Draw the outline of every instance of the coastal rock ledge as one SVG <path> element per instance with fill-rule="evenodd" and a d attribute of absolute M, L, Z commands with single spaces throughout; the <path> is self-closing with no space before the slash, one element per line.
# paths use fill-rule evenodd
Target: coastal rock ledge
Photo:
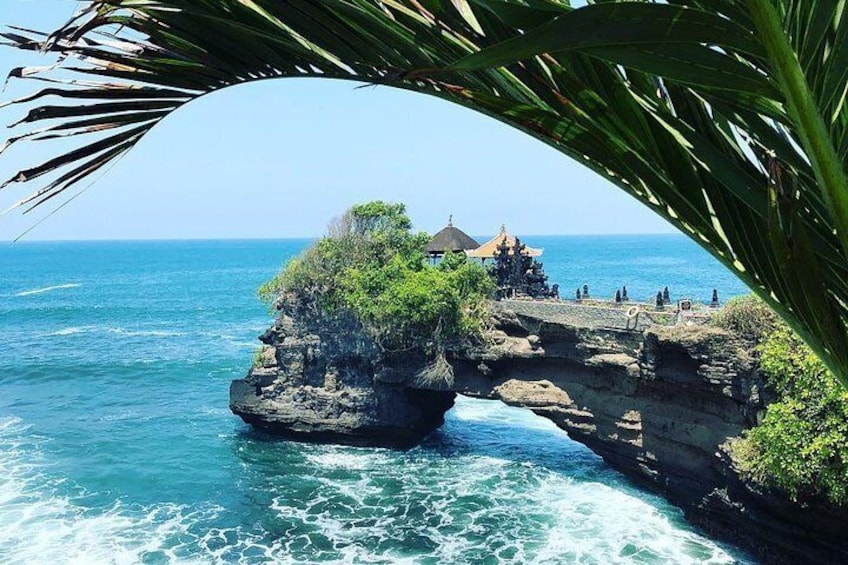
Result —
<path fill-rule="evenodd" d="M 391 353 L 381 350 L 349 316 L 328 317 L 288 309 L 260 339 L 266 346 L 246 378 L 232 382 L 229 407 L 247 423 L 277 435 L 298 440 L 368 446 L 411 447 L 443 423 L 444 413 L 452 407 L 456 394 L 491 399 L 526 408 L 550 420 L 628 477 L 659 493 L 683 509 L 688 519 L 713 535 L 742 546 L 769 563 L 848 563 L 848 511 L 823 504 L 797 505 L 772 492 L 764 492 L 740 476 L 730 454 L 730 445 L 762 417 L 768 394 L 755 362 L 741 341 L 728 332 L 712 327 L 656 326 L 627 329 L 621 320 L 590 308 L 506 300 L 493 306 L 494 327 L 485 345 L 450 352 L 446 363 L 428 364 L 417 352 Z"/>
<path fill-rule="evenodd" d="M 273 327 L 259 337 L 266 347 L 258 356 L 247 378 L 233 381 L 230 390 L 230 409 L 247 423 L 277 435 L 300 441 L 336 443 L 361 446 L 405 448 L 411 447 L 444 423 L 444 415 L 454 404 L 455 392 L 443 390 L 412 389 L 407 385 L 408 375 L 418 373 L 424 365 L 423 359 L 412 354 L 394 355 L 381 351 L 375 342 L 367 337 L 356 320 L 343 314 L 331 317 L 317 316 L 310 312 L 282 311 Z"/>

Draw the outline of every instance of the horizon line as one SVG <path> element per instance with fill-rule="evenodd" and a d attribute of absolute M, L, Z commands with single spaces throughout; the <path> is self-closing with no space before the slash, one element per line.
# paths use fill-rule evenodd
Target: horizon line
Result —
<path fill-rule="evenodd" d="M 7 244 L 11 245 L 22 244 L 49 243 L 108 243 L 163 242 L 200 242 L 223 241 L 275 241 L 298 240 L 316 240 L 325 236 L 321 235 L 302 236 L 302 235 L 277 237 L 271 236 L 194 237 L 113 238 L 57 239 L 23 239 L 18 241 L 2 239 L 0 244 Z M 682 232 L 628 232 L 626 233 L 541 233 L 518 235 L 523 239 L 535 237 L 604 237 L 627 236 L 674 236 L 687 237 Z M 481 234 L 474 234 L 473 237 L 489 237 Z"/>

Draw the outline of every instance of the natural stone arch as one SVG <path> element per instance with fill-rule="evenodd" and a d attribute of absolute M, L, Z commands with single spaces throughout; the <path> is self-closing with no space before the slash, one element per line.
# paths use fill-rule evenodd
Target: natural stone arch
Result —
<path fill-rule="evenodd" d="M 410 355 L 383 357 L 355 325 L 323 324 L 284 314 L 261 339 L 269 346 L 261 363 L 244 378 L 231 383 L 230 408 L 249 424 L 295 440 L 340 442 L 356 445 L 411 447 L 440 425 L 456 394 L 494 400 L 529 410 L 549 420 L 635 482 L 659 493 L 682 508 L 689 519 L 714 534 L 753 549 L 768 557 L 796 554 L 808 559 L 819 551 L 823 557 L 841 543 L 844 512 L 818 506 L 801 508 L 780 497 L 762 493 L 737 474 L 730 450 L 732 443 L 758 421 L 767 400 L 763 380 L 743 341 L 726 331 L 711 327 L 661 326 L 626 330 L 624 320 L 595 325 L 577 321 L 568 314 L 573 306 L 511 301 L 494 304 L 495 328 L 484 345 L 452 352 L 448 365 L 421 379 L 423 359 Z"/>

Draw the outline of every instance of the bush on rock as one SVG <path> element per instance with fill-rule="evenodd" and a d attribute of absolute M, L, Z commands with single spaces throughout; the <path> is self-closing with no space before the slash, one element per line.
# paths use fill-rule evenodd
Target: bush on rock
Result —
<path fill-rule="evenodd" d="M 288 264 L 276 277 L 260 288 L 260 297 L 280 308 L 287 300 L 311 306 L 319 313 L 330 314 L 345 311 L 352 313 L 383 349 L 391 351 L 420 350 L 432 356 L 448 345 L 481 338 L 488 316 L 484 304 L 494 291 L 494 284 L 481 265 L 469 261 L 462 252 L 446 256 L 438 266 L 428 264 L 422 251 L 430 237 L 425 233 L 413 233 L 404 205 L 377 201 L 354 206 L 331 223 L 328 234 Z"/>

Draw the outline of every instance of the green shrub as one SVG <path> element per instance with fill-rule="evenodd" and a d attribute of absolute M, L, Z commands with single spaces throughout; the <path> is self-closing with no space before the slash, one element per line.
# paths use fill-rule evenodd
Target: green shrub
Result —
<path fill-rule="evenodd" d="M 713 324 L 733 332 L 751 342 L 757 344 L 761 343 L 778 325 L 782 323 L 776 313 L 762 300 L 751 293 L 750 295 L 735 297 L 731 298 L 713 319 Z"/>
<path fill-rule="evenodd" d="M 253 356 L 252 365 L 253 368 L 260 368 L 265 366 L 267 356 L 272 354 L 272 348 L 266 345 L 255 348 Z"/>
<path fill-rule="evenodd" d="M 433 355 L 447 344 L 480 336 L 487 320 L 484 304 L 494 291 L 494 284 L 481 266 L 467 260 L 464 254 L 448 255 L 437 267 L 427 264 L 422 251 L 430 236 L 422 233 L 413 233 L 403 205 L 376 201 L 355 206 L 331 224 L 327 235 L 287 265 L 279 275 L 259 289 L 260 297 L 272 304 L 291 298 L 300 303 L 313 305 L 320 311 L 330 314 L 340 309 L 352 312 L 383 348 L 394 351 L 418 348 Z"/>
<path fill-rule="evenodd" d="M 771 385 L 776 389 L 778 400 L 768 406 L 763 422 L 748 432 L 743 440 L 734 447 L 734 452 L 744 472 L 758 483 L 783 490 L 792 500 L 801 501 L 811 498 L 824 498 L 837 505 L 848 505 L 848 394 L 807 346 L 787 327 L 781 323 L 767 334 L 760 348 L 762 369 Z"/>

